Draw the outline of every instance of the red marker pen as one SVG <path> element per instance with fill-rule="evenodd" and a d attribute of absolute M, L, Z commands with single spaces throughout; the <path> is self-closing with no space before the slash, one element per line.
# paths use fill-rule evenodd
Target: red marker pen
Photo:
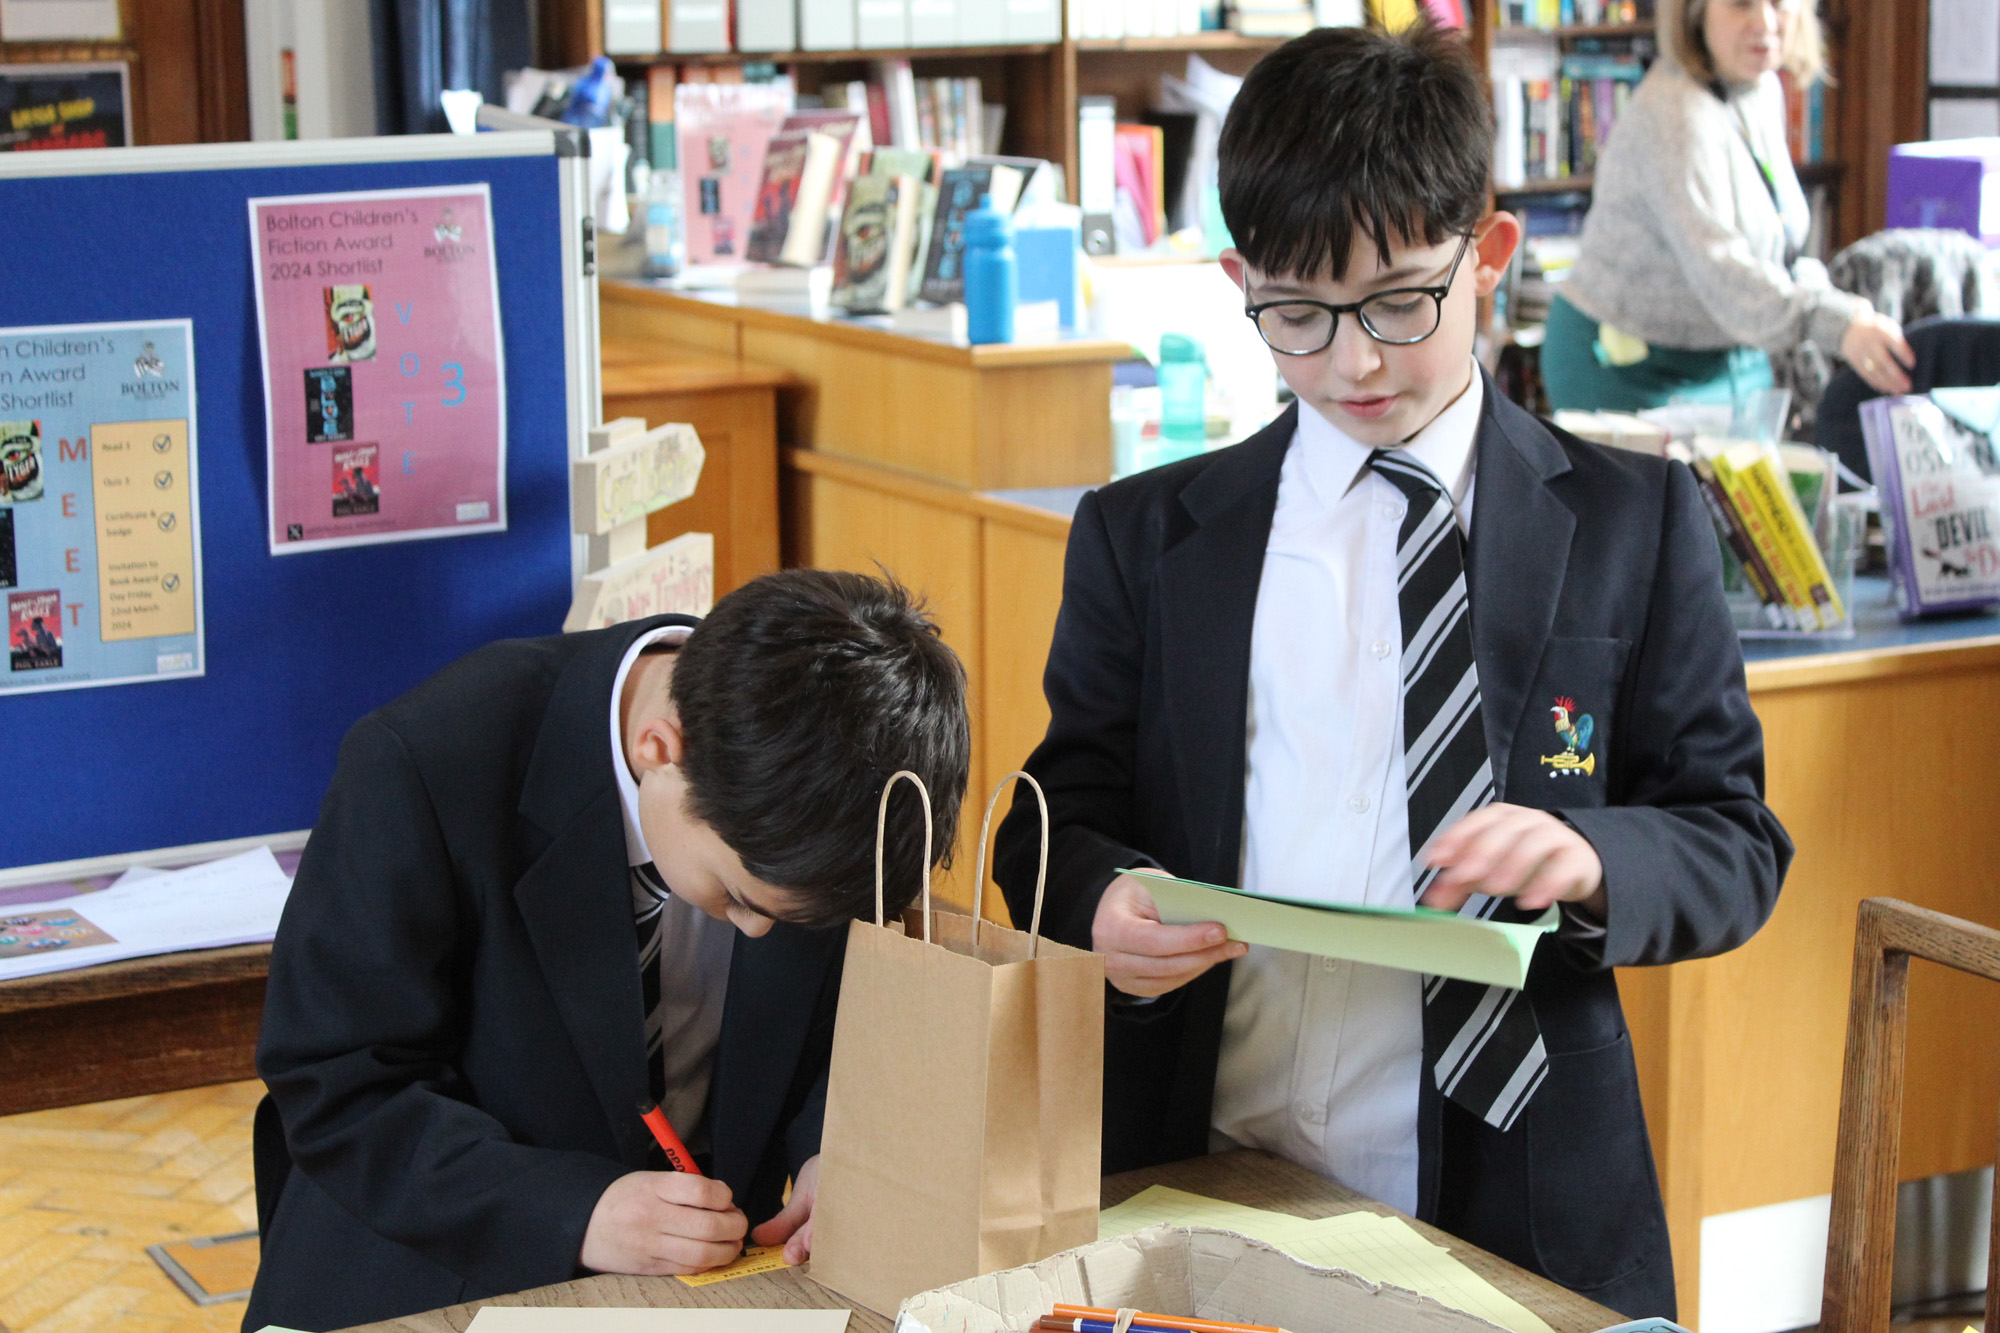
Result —
<path fill-rule="evenodd" d="M 670 1170 L 698 1176 L 702 1175 L 692 1156 L 680 1139 L 661 1109 L 653 1102 L 642 1102 L 639 1108 L 641 1116 L 665 1154 Z"/>

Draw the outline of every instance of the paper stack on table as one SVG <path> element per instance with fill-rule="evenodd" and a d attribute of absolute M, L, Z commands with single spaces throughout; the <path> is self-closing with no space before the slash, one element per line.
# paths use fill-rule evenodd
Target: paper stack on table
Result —
<path fill-rule="evenodd" d="M 1493 1286 L 1440 1246 L 1427 1240 L 1404 1220 L 1360 1211 L 1314 1220 L 1222 1201 L 1157 1185 L 1100 1214 L 1100 1241 L 1154 1226 L 1199 1226 L 1231 1231 L 1265 1242 L 1308 1264 L 1346 1270 L 1370 1281 L 1414 1291 L 1518 1333 L 1553 1333 L 1541 1318 Z"/>
<path fill-rule="evenodd" d="M 1492 922 L 1421 907 L 1408 909 L 1300 902 L 1247 894 L 1239 890 L 1145 872 L 1141 881 L 1152 893 L 1163 923 L 1221 922 L 1232 940 L 1518 989 L 1524 984 L 1537 942 L 1558 925 L 1558 910 L 1552 907 L 1533 923 Z"/>
<path fill-rule="evenodd" d="M 143 956 L 272 940 L 291 884 L 268 847 L 256 850 L 183 870 L 130 872 L 108 889 L 47 901 L 0 908 L 0 981 Z"/>

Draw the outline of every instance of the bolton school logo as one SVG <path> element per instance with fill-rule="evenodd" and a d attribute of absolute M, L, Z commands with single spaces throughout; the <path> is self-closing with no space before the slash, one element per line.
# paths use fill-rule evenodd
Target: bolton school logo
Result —
<path fill-rule="evenodd" d="M 1541 757 L 1541 763 L 1551 767 L 1550 778 L 1594 774 L 1596 755 L 1590 751 L 1595 719 L 1589 714 L 1577 714 L 1575 700 L 1559 695 L 1551 709 L 1554 728 L 1566 748 L 1559 754 Z"/>

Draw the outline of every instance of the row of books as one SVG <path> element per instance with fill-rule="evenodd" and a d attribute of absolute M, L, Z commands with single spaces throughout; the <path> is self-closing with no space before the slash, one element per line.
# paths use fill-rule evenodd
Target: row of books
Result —
<path fill-rule="evenodd" d="M 1045 164 L 1028 160 L 970 162 L 960 167 L 942 168 L 936 156 L 898 149 L 876 150 L 850 185 L 833 253 L 831 303 L 853 314 L 894 314 L 918 300 L 944 307 L 963 300 L 965 221 L 985 197 L 1001 213 L 1013 212 L 1030 177 Z"/>
<path fill-rule="evenodd" d="M 1817 81 L 1809 86 L 1803 86 L 1786 71 L 1780 71 L 1779 77 L 1785 93 L 1787 142 L 1792 159 L 1797 164 L 1818 163 L 1825 157 L 1825 82 Z"/>
<path fill-rule="evenodd" d="M 1573 51 L 1556 58 L 1552 51 L 1496 45 L 1491 73 L 1496 131 L 1494 179 L 1501 188 L 1517 188 L 1531 181 L 1554 180 L 1591 173 L 1616 121 L 1632 95 L 1652 58 L 1651 41 L 1643 39 L 1625 44 L 1625 49 Z"/>
<path fill-rule="evenodd" d="M 1554 418 L 1557 427 L 1604 445 L 1678 459 L 1691 467 L 1718 536 L 1756 596 L 1766 628 L 1790 632 L 1818 632 L 1846 627 L 1849 614 L 1815 533 L 1828 529 L 1829 508 L 1837 489 L 1834 458 L 1829 452 L 1808 446 L 1695 434 L 1681 439 L 1653 414 L 1559 411 Z"/>
<path fill-rule="evenodd" d="M 821 95 L 825 105 L 866 114 L 874 142 L 939 151 L 954 161 L 999 151 L 1007 108 L 1002 104 L 985 102 L 980 78 L 915 78 L 907 60 L 876 61 L 876 78 L 823 86 Z"/>
<path fill-rule="evenodd" d="M 1697 436 L 1691 461 L 1706 506 L 1721 538 L 1740 565 L 1771 629 L 1810 632 L 1840 628 L 1849 617 L 1815 536 L 1817 524 L 1810 514 L 1830 502 L 1835 486 L 1829 455 L 1810 447 L 1766 444 L 1753 441 L 1717 441 Z"/>
<path fill-rule="evenodd" d="M 1552 30 L 1568 27 L 1626 23 L 1650 22 L 1654 17 L 1654 0 L 1500 0 L 1496 10 L 1500 27 L 1523 27 Z"/>
<path fill-rule="evenodd" d="M 603 40 L 605 53 L 618 56 L 739 51 L 780 53 L 798 50 L 850 50 L 1050 43 L 1062 40 L 1062 0 L 801 0 L 603 0 Z"/>
<path fill-rule="evenodd" d="M 1223 6 L 1219 0 L 1070 0 L 1068 11 L 1071 36 L 1082 39 L 1169 38 L 1223 27 Z"/>

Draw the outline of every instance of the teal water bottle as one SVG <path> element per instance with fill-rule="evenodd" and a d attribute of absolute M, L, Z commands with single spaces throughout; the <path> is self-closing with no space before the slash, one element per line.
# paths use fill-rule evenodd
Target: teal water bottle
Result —
<path fill-rule="evenodd" d="M 1202 344 L 1185 334 L 1169 333 L 1162 335 L 1157 372 L 1161 401 L 1160 461 L 1169 462 L 1199 454 L 1206 448 L 1206 392 L 1207 370 Z"/>
<path fill-rule="evenodd" d="M 1018 288 L 1018 277 L 1011 220 L 993 207 L 990 194 L 981 197 L 979 207 L 966 216 L 964 251 L 964 292 L 969 342 L 975 345 L 1013 342 Z"/>

